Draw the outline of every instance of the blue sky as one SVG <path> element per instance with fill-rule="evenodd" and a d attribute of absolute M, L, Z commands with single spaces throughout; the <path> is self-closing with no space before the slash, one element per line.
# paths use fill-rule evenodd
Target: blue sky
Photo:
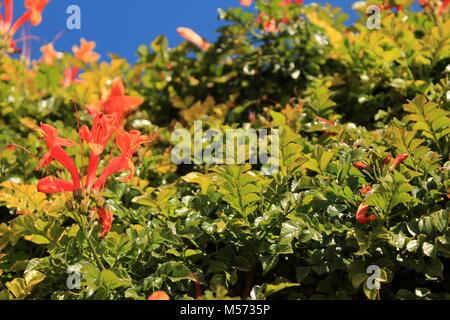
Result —
<path fill-rule="evenodd" d="M 217 8 L 225 8 L 238 5 L 240 0 L 104 0 L 51 0 L 44 13 L 44 18 L 41 25 L 31 29 L 31 34 L 37 38 L 33 43 L 33 57 L 39 56 L 39 46 L 51 41 L 59 34 L 61 35 L 55 44 L 56 49 L 60 51 L 69 51 L 73 44 L 78 44 L 81 37 L 98 42 L 96 50 L 102 55 L 102 59 L 108 59 L 108 53 L 116 53 L 132 62 L 136 60 L 135 52 L 140 44 L 149 44 L 159 33 L 167 36 L 171 46 L 175 46 L 182 40 L 174 30 L 179 26 L 185 26 L 190 27 L 209 40 L 214 40 L 216 36 L 215 30 L 221 23 L 217 17 Z M 79 5 L 81 12 L 81 30 L 68 31 L 66 27 L 67 7 L 73 4 Z M 314 2 L 329 3 L 340 6 L 354 16 L 350 7 L 355 0 L 331 0 L 325 1 L 318 0 Z M 21 9 L 17 8 L 16 17 L 20 14 Z M 15 0 L 18 5 L 23 0 Z M 305 4 L 313 2 L 305 0 Z"/>

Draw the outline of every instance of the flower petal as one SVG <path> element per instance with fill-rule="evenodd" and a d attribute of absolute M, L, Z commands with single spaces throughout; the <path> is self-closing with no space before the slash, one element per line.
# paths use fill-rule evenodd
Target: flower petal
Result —
<path fill-rule="evenodd" d="M 131 170 L 128 159 L 123 156 L 119 156 L 110 160 L 108 164 L 94 184 L 93 187 L 94 190 L 99 190 L 104 187 L 105 184 L 108 177 L 115 173 L 122 171 L 129 170 Z"/>
<path fill-rule="evenodd" d="M 113 218 L 113 214 L 111 210 L 103 208 L 101 208 L 96 211 L 101 222 L 102 228 L 102 230 L 100 234 L 100 238 L 104 238 L 111 229 L 112 225 Z"/>
<path fill-rule="evenodd" d="M 58 179 L 54 177 L 50 176 L 42 179 L 38 181 L 37 187 L 38 191 L 44 193 L 51 194 L 63 192 L 72 192 L 74 189 L 73 183 L 70 182 L 65 180 Z"/>

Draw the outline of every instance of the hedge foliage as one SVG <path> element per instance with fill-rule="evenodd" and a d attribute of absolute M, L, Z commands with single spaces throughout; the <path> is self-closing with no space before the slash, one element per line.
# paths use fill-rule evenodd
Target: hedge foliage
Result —
<path fill-rule="evenodd" d="M 185 42 L 171 49 L 164 35 L 137 49 L 138 60 L 133 65 L 113 54 L 109 62 L 99 61 L 91 43 L 84 40 L 74 53 L 59 53 L 47 45 L 42 60 L 30 62 L 26 55 L 14 54 L 9 33 L 0 33 L 0 172 L 0 299 L 145 299 L 155 291 L 164 291 L 173 299 L 449 299 L 450 295 L 450 21 L 446 1 L 421 1 L 424 9 L 412 11 L 413 0 L 377 1 L 381 9 L 381 29 L 367 29 L 366 5 L 359 3 L 360 19 L 346 26 L 346 14 L 334 7 L 258 0 L 254 11 L 238 6 L 217 12 L 222 22 L 216 42 Z M 143 145 L 127 163 L 134 162 L 134 177 L 127 179 L 129 172 L 109 177 L 100 200 L 97 191 L 46 194 L 36 185 L 45 176 L 70 179 L 68 172 L 55 162 L 40 170 L 35 170 L 47 150 L 42 138 L 42 122 L 54 126 L 61 137 L 74 139 L 76 146 L 64 148 L 81 172 L 85 172 L 91 145 L 81 142 L 78 129 L 82 124 L 91 127 L 93 110 L 107 106 L 115 93 L 121 107 L 130 107 L 122 124 L 127 131 L 117 131 L 99 161 L 103 170 L 112 158 L 123 156 L 117 146 L 121 134 L 136 130 L 155 142 Z M 204 130 L 211 128 L 224 132 L 229 128 L 280 129 L 280 165 L 277 174 L 263 175 L 261 165 L 174 164 L 170 156 L 174 146 L 170 133 L 179 128 L 193 130 L 194 121 L 201 120 Z M 367 287 L 367 268 L 373 264 L 380 267 L 380 290 Z M 82 273 L 81 288 L 69 289 L 66 282 L 75 265 Z M 94 213 L 100 202 L 113 217 L 108 226 L 108 216 Z M 120 90 L 120 78 L 125 84 L 125 93 Z M 138 109 L 132 101 L 143 102 Z"/>

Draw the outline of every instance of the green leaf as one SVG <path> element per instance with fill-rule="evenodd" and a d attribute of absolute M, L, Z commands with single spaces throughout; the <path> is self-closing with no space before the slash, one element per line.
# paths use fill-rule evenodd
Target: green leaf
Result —
<path fill-rule="evenodd" d="M 402 175 L 398 172 L 394 172 L 393 175 L 387 174 L 383 179 L 380 184 L 374 186 L 372 191 L 365 201 L 368 205 L 377 207 L 383 210 L 383 212 L 387 215 L 391 214 L 393 209 L 400 204 L 407 206 L 414 198 L 408 193 L 412 191 L 411 186 Z"/>
<path fill-rule="evenodd" d="M 260 258 L 260 259 L 262 267 L 263 271 L 262 269 L 263 274 L 265 274 L 271 270 L 277 265 L 279 257 L 279 255 L 265 255 L 261 257 Z"/>
<path fill-rule="evenodd" d="M 360 287 L 367 279 L 368 278 L 368 274 L 366 273 L 358 273 L 354 275 L 353 275 L 351 279 L 352 285 L 355 289 Z"/>
<path fill-rule="evenodd" d="M 270 109 L 270 114 L 273 120 L 272 122 L 272 126 L 275 127 L 281 127 L 285 125 L 286 123 L 286 118 L 282 113 L 271 110 Z"/>
<path fill-rule="evenodd" d="M 262 291 L 265 297 L 270 297 L 270 296 L 283 290 L 288 288 L 297 287 L 301 285 L 297 283 L 280 283 L 278 284 L 264 284 L 262 287 Z"/>
<path fill-rule="evenodd" d="M 156 273 L 157 276 L 166 277 L 170 279 L 172 281 L 177 282 L 183 280 L 190 280 L 194 281 L 196 280 L 187 266 L 182 262 L 167 262 L 160 265 Z"/>
<path fill-rule="evenodd" d="M 13 295 L 15 299 L 24 299 L 29 293 L 30 289 L 26 284 L 25 280 L 21 278 L 16 278 L 11 281 L 5 284 L 11 294 Z"/>
<path fill-rule="evenodd" d="M 365 283 L 363 289 L 366 296 L 369 300 L 376 300 L 378 296 L 378 290 L 374 289 L 370 289 L 367 287 L 367 283 Z"/>
<path fill-rule="evenodd" d="M 427 101 L 426 97 L 421 95 L 417 97 L 411 102 L 403 107 L 410 115 L 406 116 L 404 120 L 414 122 L 413 129 L 418 131 L 422 131 L 425 137 L 432 139 L 436 143 L 438 143 L 440 139 L 450 134 L 450 112 L 443 109 L 439 108 L 437 103 Z"/>
<path fill-rule="evenodd" d="M 121 278 L 112 271 L 110 270 L 102 270 L 100 276 L 99 281 L 106 289 L 110 290 L 114 290 L 121 287 L 129 287 L 131 284 L 131 280 Z"/>
<path fill-rule="evenodd" d="M 217 168 L 213 170 L 218 173 L 219 191 L 223 195 L 223 199 L 234 209 L 245 218 L 256 210 L 260 199 L 260 190 L 257 178 L 254 174 L 251 174 L 249 165 L 241 166 L 232 165 L 222 168 Z"/>

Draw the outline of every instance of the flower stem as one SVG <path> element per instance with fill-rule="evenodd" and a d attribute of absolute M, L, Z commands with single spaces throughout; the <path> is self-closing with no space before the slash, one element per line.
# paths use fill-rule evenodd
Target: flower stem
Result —
<path fill-rule="evenodd" d="M 85 238 L 97 264 L 97 265 L 101 270 L 105 270 L 105 268 L 101 260 L 99 255 L 96 250 L 95 247 L 92 242 L 89 235 L 88 234 L 83 223 L 83 220 L 81 215 L 77 211 L 77 218 L 76 220 L 80 227 L 84 237 Z M 79 221 L 78 219 L 79 217 Z"/>

